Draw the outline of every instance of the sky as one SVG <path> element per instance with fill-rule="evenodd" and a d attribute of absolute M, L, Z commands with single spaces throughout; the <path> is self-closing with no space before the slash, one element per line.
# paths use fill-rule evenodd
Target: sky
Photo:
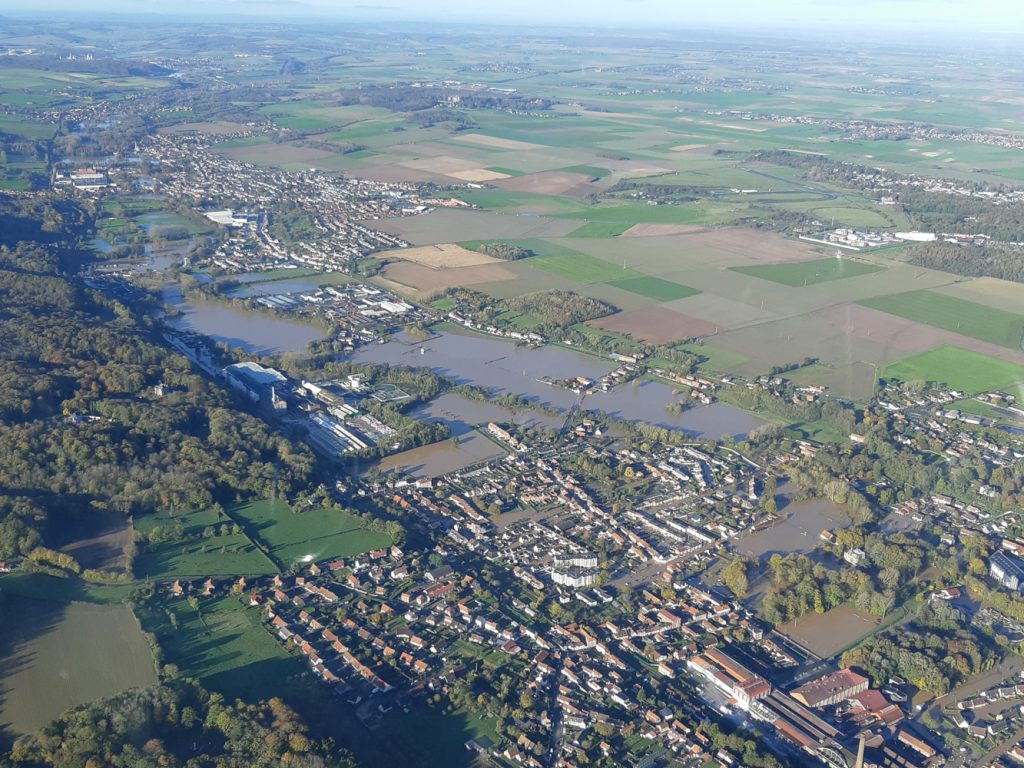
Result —
<path fill-rule="evenodd" d="M 445 21 L 449 22 L 549 24 L 588 27 L 687 29 L 692 28 L 774 29 L 791 27 L 822 28 L 838 31 L 845 28 L 872 29 L 888 35 L 919 35 L 935 29 L 999 32 L 1024 31 L 1024 2 L 1018 0 L 712 0 L 508 0 L 501 2 L 482 0 L 173 0 L 90 0 L 89 12 L 151 12 L 169 14 L 237 15 L 285 17 L 297 21 L 321 17 L 366 21 Z M 0 12 L 85 11 L 84 0 L 0 0 Z"/>

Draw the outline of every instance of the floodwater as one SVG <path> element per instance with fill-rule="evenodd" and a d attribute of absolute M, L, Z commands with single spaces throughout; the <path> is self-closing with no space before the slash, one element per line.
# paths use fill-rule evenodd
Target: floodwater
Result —
<path fill-rule="evenodd" d="M 354 362 L 428 367 L 461 383 L 473 384 L 500 393 L 513 393 L 545 406 L 567 411 L 577 404 L 584 408 L 601 410 L 616 418 L 683 430 L 695 435 L 718 438 L 726 434 L 740 439 L 765 422 L 753 415 L 721 403 L 693 408 L 680 415 L 670 414 L 665 408 L 674 398 L 675 389 L 665 384 L 649 381 L 638 381 L 584 397 L 540 381 L 542 377 L 560 379 L 581 376 L 596 380 L 616 367 L 615 363 L 550 345 L 539 348 L 522 347 L 503 339 L 458 333 L 445 332 L 424 341 L 416 340 L 402 334 L 385 344 L 363 346 L 352 355 Z"/>
<path fill-rule="evenodd" d="M 478 426 L 494 422 L 530 427 L 541 426 L 560 428 L 563 419 L 528 408 L 512 410 L 490 402 L 473 400 L 455 393 L 445 393 L 409 411 L 410 416 L 418 420 L 447 423 L 457 441 L 450 439 L 387 457 L 373 465 L 385 471 L 397 468 L 417 479 L 437 476 L 462 469 L 505 454 L 506 450 L 477 430 Z"/>
<path fill-rule="evenodd" d="M 322 331 L 312 325 L 299 321 L 286 319 L 212 302 L 185 300 L 177 284 L 169 284 L 164 287 L 163 300 L 183 314 L 167 319 L 174 328 L 196 332 L 250 353 L 268 354 L 305 351 L 308 344 L 323 337 Z"/>
<path fill-rule="evenodd" d="M 859 610 L 845 603 L 821 614 L 810 612 L 793 621 L 779 627 L 779 631 L 819 656 L 826 659 L 865 634 L 877 625 L 878 619 L 865 611 Z"/>
<path fill-rule="evenodd" d="M 529 408 L 512 410 L 488 401 L 473 400 L 454 393 L 446 393 L 409 411 L 409 415 L 418 420 L 437 422 L 443 420 L 451 429 L 452 435 L 459 436 L 472 431 L 475 427 L 493 422 L 529 427 L 543 426 L 557 429 L 561 426 L 564 419 Z"/>
<path fill-rule="evenodd" d="M 398 468 L 402 473 L 417 479 L 435 477 L 462 469 L 507 454 L 506 450 L 477 430 L 472 430 L 461 435 L 433 444 L 412 449 L 383 458 L 376 464 L 381 470 L 386 471 Z"/>
<path fill-rule="evenodd" d="M 820 535 L 823 530 L 848 526 L 851 521 L 849 514 L 839 505 L 825 498 L 813 498 L 789 503 L 780 511 L 784 518 L 773 527 L 742 536 L 735 541 L 734 547 L 736 551 L 753 557 L 767 558 L 775 554 L 786 555 L 793 553 L 807 554 L 820 543 Z"/>

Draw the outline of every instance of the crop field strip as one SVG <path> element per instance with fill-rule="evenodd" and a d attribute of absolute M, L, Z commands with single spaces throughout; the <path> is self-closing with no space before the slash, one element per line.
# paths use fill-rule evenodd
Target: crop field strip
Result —
<path fill-rule="evenodd" d="M 1024 337 L 1024 315 L 1014 313 L 932 291 L 913 291 L 862 300 L 859 304 L 907 319 L 1015 350 L 1020 350 Z"/>

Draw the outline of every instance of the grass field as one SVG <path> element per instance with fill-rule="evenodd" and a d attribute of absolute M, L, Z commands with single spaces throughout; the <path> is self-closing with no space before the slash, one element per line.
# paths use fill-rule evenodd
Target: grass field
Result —
<path fill-rule="evenodd" d="M 914 321 L 1013 349 L 1019 349 L 1024 333 L 1024 315 L 1014 313 L 932 291 L 913 291 L 863 300 L 862 305 Z"/>
<path fill-rule="evenodd" d="M 609 285 L 662 302 L 682 299 L 702 292 L 688 286 L 651 276 L 644 276 L 612 281 L 608 283 Z"/>
<path fill-rule="evenodd" d="M 136 527 L 146 534 L 158 526 L 182 525 L 188 538 L 182 541 L 146 545 L 135 559 L 136 574 L 142 578 L 166 578 L 274 574 L 278 568 L 252 542 L 244 533 L 203 537 L 204 531 L 209 528 L 219 529 L 223 525 L 231 525 L 230 521 L 208 509 L 174 515 L 153 515 L 137 519 Z"/>
<path fill-rule="evenodd" d="M 524 263 L 575 282 L 585 284 L 644 277 L 641 273 L 586 254 L 574 253 L 573 254 L 548 257 L 540 256 L 527 259 Z"/>
<path fill-rule="evenodd" d="M 240 522 L 246 533 L 266 546 L 275 557 L 286 566 L 310 558 L 314 560 L 348 556 L 387 546 L 392 543 L 387 535 L 363 529 L 358 518 L 338 508 L 312 508 L 300 513 L 292 511 L 288 505 L 281 501 L 263 500 L 229 509 L 230 516 Z"/>
<path fill-rule="evenodd" d="M 569 236 L 579 238 L 600 238 L 615 237 L 627 231 L 634 225 L 628 221 L 622 221 L 618 222 L 589 222 L 572 231 Z"/>
<path fill-rule="evenodd" d="M 303 666 L 296 657 L 291 657 L 275 637 L 260 624 L 260 611 L 247 609 L 236 595 L 223 595 L 219 597 L 201 599 L 195 611 L 185 599 L 163 601 L 159 596 L 148 602 L 139 613 L 146 630 L 154 633 L 168 663 L 176 665 L 182 675 L 198 678 L 204 685 L 231 698 L 240 697 L 251 700 L 279 695 L 281 685 L 286 678 L 301 671 Z"/>
<path fill-rule="evenodd" d="M 129 608 L 123 605 L 67 604 L 6 594 L 3 601 L 3 614 L 18 619 L 0 622 L 0 737 L 36 731 L 68 709 L 130 688 L 147 686 L 157 682 L 154 663 L 149 646 Z"/>
<path fill-rule="evenodd" d="M 907 382 L 914 381 L 927 381 L 936 382 L 971 395 L 993 390 L 1003 389 L 1024 381 L 1024 367 L 1012 363 L 954 346 L 943 346 L 921 354 L 902 359 L 886 367 L 882 373 L 883 377 Z"/>
<path fill-rule="evenodd" d="M 732 267 L 733 271 L 766 280 L 793 287 L 799 287 L 868 274 L 882 270 L 881 266 L 845 259 L 826 258 L 811 261 Z"/>

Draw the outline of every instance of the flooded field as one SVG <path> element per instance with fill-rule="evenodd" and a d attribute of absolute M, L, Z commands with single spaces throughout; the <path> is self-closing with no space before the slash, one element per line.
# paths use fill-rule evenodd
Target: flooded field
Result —
<path fill-rule="evenodd" d="M 718 438 L 724 435 L 742 437 L 765 422 L 750 414 L 723 404 L 693 408 L 680 415 L 669 414 L 665 406 L 674 399 L 674 390 L 663 383 L 641 381 L 584 397 L 540 381 L 544 377 L 560 379 L 578 376 L 597 379 L 614 369 L 614 362 L 551 346 L 536 348 L 521 347 L 507 340 L 457 333 L 442 333 L 423 342 L 401 336 L 383 345 L 372 345 L 358 349 L 351 359 L 360 363 L 386 363 L 394 365 L 426 366 L 461 383 L 469 383 L 502 393 L 510 392 L 542 405 L 566 411 L 578 404 L 587 409 L 599 409 L 616 418 L 683 430 L 699 436 Z"/>
<path fill-rule="evenodd" d="M 303 352 L 309 343 L 323 337 L 323 332 L 314 326 L 298 321 L 285 319 L 215 303 L 186 300 L 177 285 L 169 284 L 164 289 L 164 301 L 182 313 L 169 321 L 174 327 L 204 334 L 216 341 L 251 352 L 266 354 L 285 352 Z"/>
<path fill-rule="evenodd" d="M 528 408 L 512 410 L 488 401 L 472 400 L 454 393 L 447 393 L 411 410 L 408 414 L 419 420 L 434 421 L 442 421 L 449 425 L 453 435 L 461 435 L 470 432 L 474 427 L 481 426 L 485 427 L 490 421 L 527 427 L 548 427 L 557 429 L 562 426 L 563 419 L 557 416 L 543 413 L 537 410 Z"/>
<path fill-rule="evenodd" d="M 822 614 L 811 612 L 778 628 L 778 630 L 821 657 L 829 657 L 870 631 L 879 621 L 867 612 L 858 610 L 848 605 L 841 605 Z"/>
<path fill-rule="evenodd" d="M 507 451 L 477 430 L 472 430 L 459 436 L 434 444 L 420 447 L 386 457 L 375 465 L 383 471 L 390 471 L 395 469 L 417 479 L 434 477 L 465 468 L 484 461 L 505 455 Z"/>
<path fill-rule="evenodd" d="M 527 408 L 512 410 L 490 402 L 473 400 L 454 393 L 446 393 L 411 410 L 408 415 L 420 420 L 445 423 L 450 427 L 453 439 L 413 449 L 387 457 L 373 465 L 385 471 L 397 468 L 416 478 L 434 477 L 461 469 L 506 454 L 504 449 L 479 431 L 477 427 L 485 428 L 490 421 L 529 427 L 542 426 L 558 429 L 564 419 Z"/>
<path fill-rule="evenodd" d="M 733 543 L 736 551 L 749 556 L 767 559 L 775 554 L 807 553 L 820 543 L 819 536 L 823 530 L 847 526 L 851 521 L 847 512 L 840 506 L 826 499 L 816 499 L 791 502 L 780 511 L 785 518 L 770 528 L 740 537 Z"/>

